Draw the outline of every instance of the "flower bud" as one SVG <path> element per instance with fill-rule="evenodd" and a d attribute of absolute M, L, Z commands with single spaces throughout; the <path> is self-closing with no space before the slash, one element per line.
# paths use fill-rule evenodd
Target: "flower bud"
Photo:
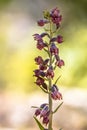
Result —
<path fill-rule="evenodd" d="M 63 42 L 63 37 L 60 35 L 58 35 L 56 39 L 56 40 L 59 44 Z"/>

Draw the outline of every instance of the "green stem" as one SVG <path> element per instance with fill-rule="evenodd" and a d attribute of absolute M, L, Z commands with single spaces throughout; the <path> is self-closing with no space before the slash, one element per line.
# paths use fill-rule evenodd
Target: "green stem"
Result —
<path fill-rule="evenodd" d="M 50 92 L 49 95 L 49 106 L 50 112 L 49 119 L 49 123 L 48 130 L 52 130 L 52 100 Z M 50 78 L 49 81 L 49 90 L 51 88 L 52 82 Z"/>
<path fill-rule="evenodd" d="M 49 120 L 48 130 L 52 130 L 52 102 L 51 93 L 47 94 L 50 96 L 48 97 L 49 103 L 49 107 L 50 111 Z M 50 45 L 51 43 L 49 41 L 49 47 L 48 48 L 50 61 L 49 67 L 50 66 L 51 68 L 52 64 L 52 56 L 50 52 Z M 49 78 L 49 93 L 52 85 L 52 80 L 53 79 Z M 52 31 L 51 28 L 52 30 L 51 24 L 51 20 L 50 22 L 50 40 L 52 37 Z"/>

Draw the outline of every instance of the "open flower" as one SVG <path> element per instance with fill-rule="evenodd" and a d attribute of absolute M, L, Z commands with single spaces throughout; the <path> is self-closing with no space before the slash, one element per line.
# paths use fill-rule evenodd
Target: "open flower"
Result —
<path fill-rule="evenodd" d="M 43 118 L 43 124 L 47 125 L 49 122 L 49 118 L 50 117 L 46 116 L 44 117 Z"/>
<path fill-rule="evenodd" d="M 56 85 L 54 84 L 51 89 L 51 97 L 55 100 L 61 100 L 62 99 L 62 95 L 59 91 Z"/>
<path fill-rule="evenodd" d="M 45 47 L 48 46 L 42 41 L 38 41 L 36 47 L 40 50 L 41 50 Z"/>
<path fill-rule="evenodd" d="M 54 77 L 54 73 L 52 65 L 51 68 L 50 66 L 46 73 L 46 77 L 49 78 L 53 78 Z"/>
<path fill-rule="evenodd" d="M 52 43 L 50 49 L 51 54 L 56 55 L 58 55 L 59 51 L 59 50 L 54 43 Z"/>
<path fill-rule="evenodd" d="M 44 83 L 44 79 L 40 77 L 38 77 L 35 83 L 39 86 L 43 84 Z"/>
<path fill-rule="evenodd" d="M 55 64 L 60 68 L 65 65 L 64 61 L 61 59 L 57 61 L 56 62 Z"/>

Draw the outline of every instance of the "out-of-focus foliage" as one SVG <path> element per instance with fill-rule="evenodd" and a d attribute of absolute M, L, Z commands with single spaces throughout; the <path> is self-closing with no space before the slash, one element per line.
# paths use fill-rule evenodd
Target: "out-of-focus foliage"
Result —
<path fill-rule="evenodd" d="M 59 80 L 59 84 L 63 86 L 82 87 L 86 87 L 87 81 L 87 28 L 87 7 L 86 9 L 87 1 L 85 0 L 62 0 L 64 1 L 58 0 L 51 1 L 49 0 L 35 0 L 37 1 L 31 0 L 17 0 L 0 0 L 0 10 L 1 8 L 0 15 L 0 89 L 2 90 L 6 89 L 6 90 L 10 89 L 11 90 L 24 91 L 28 92 L 36 88 L 33 82 L 34 82 L 33 71 L 34 70 L 36 66 L 34 63 L 34 57 L 38 55 L 43 55 L 45 54 L 40 54 L 40 51 L 36 50 L 35 47 L 35 43 L 32 37 L 32 35 L 36 32 L 38 33 L 43 31 L 38 27 L 37 29 L 36 23 L 37 19 L 39 19 L 40 18 L 42 14 L 42 10 L 47 9 L 53 8 L 57 6 L 59 7 L 63 15 L 62 32 L 60 33 L 64 35 L 64 40 L 63 47 L 61 44 L 61 53 L 62 57 L 61 58 L 65 59 L 65 66 L 62 70 L 58 69 L 56 73 L 56 78 L 58 75 L 62 75 L 61 79 Z"/>

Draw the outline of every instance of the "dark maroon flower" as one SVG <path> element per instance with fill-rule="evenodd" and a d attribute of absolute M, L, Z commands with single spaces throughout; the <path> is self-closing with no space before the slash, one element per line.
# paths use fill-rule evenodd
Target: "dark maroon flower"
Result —
<path fill-rule="evenodd" d="M 41 110 L 40 117 L 44 117 L 49 115 L 48 114 L 49 108 L 47 104 L 46 106 L 43 106 L 45 107 Z"/>
<path fill-rule="evenodd" d="M 60 59 L 60 60 L 56 62 L 56 65 L 60 68 L 65 65 L 64 61 Z"/>
<path fill-rule="evenodd" d="M 36 116 L 40 115 L 41 111 L 39 108 L 37 110 L 36 108 L 35 114 Z"/>
<path fill-rule="evenodd" d="M 42 20 L 38 20 L 37 22 L 38 26 L 43 26 L 49 22 L 46 20 L 40 19 Z"/>
<path fill-rule="evenodd" d="M 51 54 L 58 55 L 59 51 L 59 50 L 54 43 L 52 43 L 50 49 Z"/>
<path fill-rule="evenodd" d="M 42 64 L 39 66 L 40 71 L 41 70 L 46 70 L 47 68 L 47 66 Z"/>
<path fill-rule="evenodd" d="M 44 83 L 44 79 L 40 77 L 38 77 L 35 83 L 40 86 L 41 85 Z"/>
<path fill-rule="evenodd" d="M 56 39 L 56 40 L 58 43 L 62 43 L 63 41 L 63 37 L 60 35 L 58 35 Z"/>
<path fill-rule="evenodd" d="M 40 71 L 41 70 L 38 69 L 34 70 L 35 75 L 33 76 L 39 77 L 40 73 Z"/>
<path fill-rule="evenodd" d="M 49 67 L 48 71 L 47 69 L 46 77 L 49 78 L 53 78 L 54 76 L 54 72 L 52 67 Z"/>
<path fill-rule="evenodd" d="M 56 85 L 53 85 L 51 89 L 51 97 L 55 100 L 61 100 L 62 99 L 62 95 L 59 91 Z"/>
<path fill-rule="evenodd" d="M 50 117 L 47 116 L 43 117 L 43 124 L 46 124 L 46 126 L 49 122 L 49 118 Z"/>
<path fill-rule="evenodd" d="M 41 56 L 39 56 L 35 58 L 35 61 L 37 65 L 39 65 L 43 63 L 43 60 Z"/>
<path fill-rule="evenodd" d="M 45 72 L 42 71 L 38 69 L 37 69 L 35 70 L 34 71 L 35 75 L 34 76 L 38 77 L 42 76 L 43 78 L 45 76 Z"/>

